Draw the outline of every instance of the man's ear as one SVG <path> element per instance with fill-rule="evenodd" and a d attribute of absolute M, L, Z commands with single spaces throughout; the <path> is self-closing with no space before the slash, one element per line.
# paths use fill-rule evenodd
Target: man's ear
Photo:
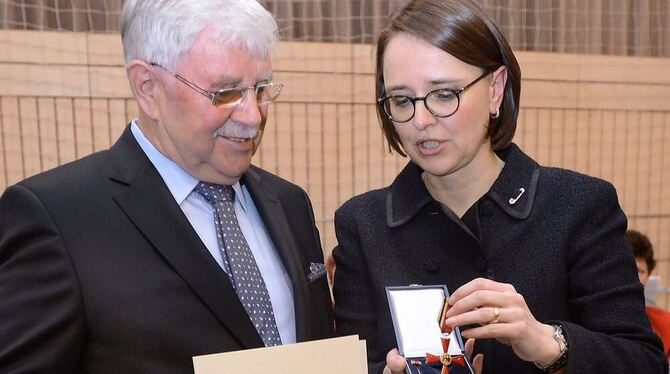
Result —
<path fill-rule="evenodd" d="M 141 111 L 146 114 L 152 119 L 158 119 L 159 115 L 159 98 L 158 83 L 152 66 L 145 62 L 140 60 L 131 60 L 126 66 L 126 70 L 131 88 Z"/>
<path fill-rule="evenodd" d="M 503 65 L 498 68 L 492 75 L 493 79 L 490 90 L 491 96 L 490 107 L 489 111 L 492 115 L 497 113 L 502 103 L 505 91 L 505 87 L 507 79 L 507 68 Z"/>

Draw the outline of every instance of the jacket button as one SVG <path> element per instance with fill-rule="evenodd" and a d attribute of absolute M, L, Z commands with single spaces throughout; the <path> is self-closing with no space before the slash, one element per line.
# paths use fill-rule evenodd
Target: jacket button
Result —
<path fill-rule="evenodd" d="M 481 273 L 485 272 L 488 268 L 488 261 L 486 258 L 482 257 L 476 257 L 474 261 L 474 266 L 475 270 Z"/>
<path fill-rule="evenodd" d="M 483 200 L 480 204 L 480 214 L 483 216 L 492 216 L 494 213 L 494 207 L 492 202 L 488 200 Z"/>

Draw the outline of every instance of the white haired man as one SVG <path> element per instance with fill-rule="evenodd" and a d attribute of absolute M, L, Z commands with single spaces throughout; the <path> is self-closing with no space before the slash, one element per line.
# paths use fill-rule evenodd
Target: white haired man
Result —
<path fill-rule="evenodd" d="M 298 342 L 331 336 L 333 328 L 330 295 L 325 276 L 322 251 L 310 201 L 302 189 L 249 163 L 261 140 L 270 102 L 278 96 L 283 86 L 273 81 L 270 57 L 277 40 L 277 26 L 271 15 L 255 0 L 125 0 L 122 16 L 122 36 L 128 78 L 140 112 L 110 149 L 28 179 L 8 188 L 0 199 L 0 370 L 4 373 L 35 372 L 64 373 L 192 373 L 191 357 L 195 355 Z"/>

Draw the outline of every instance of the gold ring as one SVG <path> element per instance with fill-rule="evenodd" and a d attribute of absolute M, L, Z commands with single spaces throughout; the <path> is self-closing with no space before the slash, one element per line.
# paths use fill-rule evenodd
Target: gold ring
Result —
<path fill-rule="evenodd" d="M 497 306 L 494 306 L 493 308 L 494 316 L 492 320 L 489 324 L 496 324 L 499 322 L 500 316 L 501 308 Z"/>

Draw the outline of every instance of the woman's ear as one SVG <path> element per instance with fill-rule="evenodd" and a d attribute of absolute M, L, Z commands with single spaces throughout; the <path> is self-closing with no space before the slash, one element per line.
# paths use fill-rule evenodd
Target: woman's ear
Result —
<path fill-rule="evenodd" d="M 490 88 L 490 94 L 491 96 L 489 112 L 492 115 L 499 113 L 499 109 L 502 103 L 504 95 L 507 78 L 507 68 L 503 65 L 498 68 L 492 75 L 493 79 Z"/>
<path fill-rule="evenodd" d="M 147 115 L 152 119 L 158 119 L 159 113 L 159 99 L 157 90 L 158 86 L 153 68 L 150 64 L 140 60 L 133 60 L 126 64 L 126 70 L 131 88 L 141 111 Z"/>

